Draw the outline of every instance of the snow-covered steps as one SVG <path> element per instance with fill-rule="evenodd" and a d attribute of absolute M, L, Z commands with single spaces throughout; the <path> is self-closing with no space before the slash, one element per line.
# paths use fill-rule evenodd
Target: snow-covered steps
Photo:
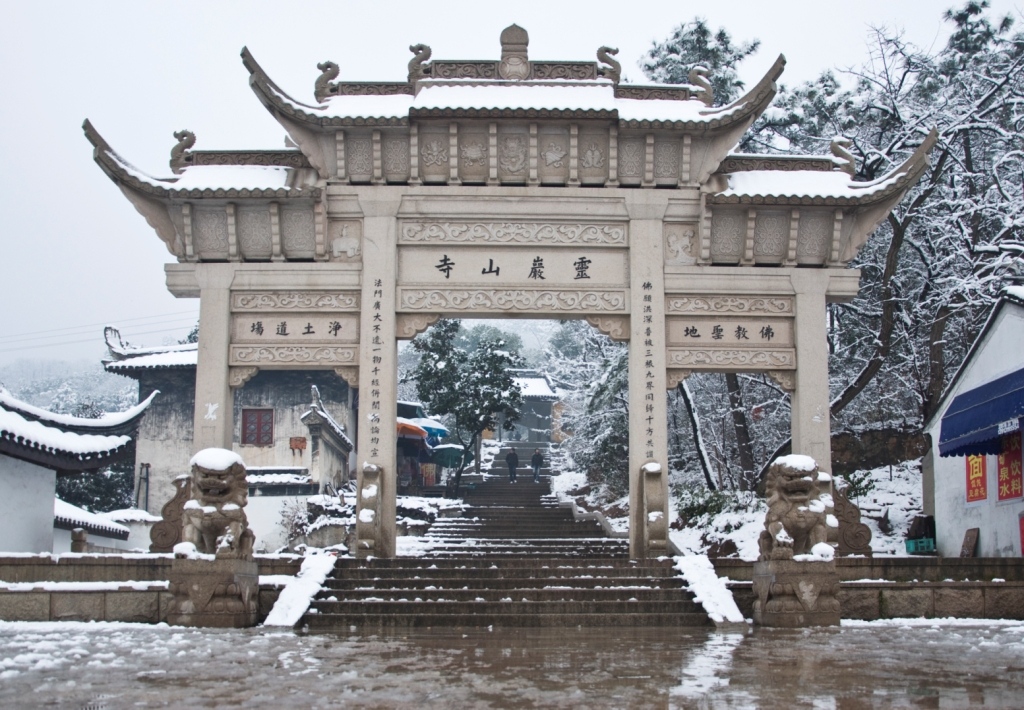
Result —
<path fill-rule="evenodd" d="M 477 559 L 448 559 L 341 560 L 302 621 L 312 630 L 345 630 L 353 626 L 365 628 L 385 627 L 564 626 L 707 626 L 712 622 L 684 587 L 669 559 L 637 563 L 623 558 L 542 560 L 534 558 L 488 557 Z"/>

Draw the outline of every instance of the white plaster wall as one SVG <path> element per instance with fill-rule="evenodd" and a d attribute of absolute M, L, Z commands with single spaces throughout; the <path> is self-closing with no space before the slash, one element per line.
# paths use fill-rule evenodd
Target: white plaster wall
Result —
<path fill-rule="evenodd" d="M 255 536 L 254 549 L 258 551 L 265 550 L 269 552 L 273 552 L 288 544 L 287 534 L 281 524 L 283 507 L 299 503 L 304 506 L 309 496 L 249 496 L 245 512 L 248 519 L 248 523 Z"/>
<path fill-rule="evenodd" d="M 938 451 L 942 417 L 956 395 L 1024 367 L 1024 308 L 1008 303 L 1003 306 L 996 321 L 963 373 L 955 389 L 948 394 L 942 409 L 933 420 L 928 432 L 931 436 L 934 461 L 934 499 L 937 546 L 940 555 L 954 557 L 959 555 L 965 532 L 971 528 L 980 528 L 977 555 L 988 557 L 1022 556 L 1018 518 L 1024 511 L 1024 500 L 997 502 L 997 479 L 996 456 L 987 456 L 988 500 L 970 506 L 966 504 L 966 457 L 940 457 Z"/>
<path fill-rule="evenodd" d="M 56 476 L 55 471 L 0 454 L 0 546 L 0 550 L 7 552 L 52 552 L 54 542 L 53 529 L 55 489 Z"/>

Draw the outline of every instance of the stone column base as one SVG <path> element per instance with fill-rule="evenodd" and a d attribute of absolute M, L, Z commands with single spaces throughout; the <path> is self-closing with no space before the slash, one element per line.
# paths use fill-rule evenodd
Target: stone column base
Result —
<path fill-rule="evenodd" d="M 254 560 L 226 559 L 209 560 L 201 559 L 173 559 L 168 589 L 173 596 L 167 618 L 168 624 L 193 627 L 228 628 L 242 628 L 256 626 L 258 619 L 258 565 Z"/>
<path fill-rule="evenodd" d="M 753 619 L 756 624 L 770 627 L 797 628 L 813 626 L 831 626 L 840 624 L 840 605 L 837 597 L 839 582 L 833 561 L 813 561 L 771 560 L 755 563 L 753 570 L 753 589 L 755 597 L 753 605 Z"/>

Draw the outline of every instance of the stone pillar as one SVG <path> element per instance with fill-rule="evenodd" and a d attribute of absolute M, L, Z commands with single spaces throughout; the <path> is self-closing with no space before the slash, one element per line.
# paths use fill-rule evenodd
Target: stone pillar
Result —
<path fill-rule="evenodd" d="M 396 553 L 396 492 L 397 340 L 396 336 L 397 226 L 396 217 L 401 197 L 400 189 L 383 187 L 359 201 L 364 214 L 359 367 L 359 418 L 357 452 L 357 519 L 365 523 L 360 528 L 373 530 L 373 540 L 359 536 L 355 553 L 359 557 L 393 558 Z M 368 478 L 364 473 L 366 462 L 381 470 Z"/>
<path fill-rule="evenodd" d="M 630 306 L 629 395 L 630 556 L 634 559 L 667 554 L 668 492 L 667 475 L 668 467 L 666 381 L 666 356 L 664 276 L 662 236 L 662 222 L 668 199 L 655 191 L 631 191 L 627 196 L 627 208 L 630 216 L 629 235 Z"/>
<path fill-rule="evenodd" d="M 791 280 L 795 293 L 795 334 L 796 358 L 795 389 L 791 398 L 792 453 L 813 457 L 821 471 L 832 472 L 831 459 L 826 297 L 830 277 L 828 271 L 813 269 L 794 269 L 791 273 Z"/>
<path fill-rule="evenodd" d="M 193 451 L 208 448 L 232 449 L 233 431 L 233 397 L 229 385 L 230 310 L 230 289 L 234 272 L 234 265 L 218 263 L 198 263 L 194 269 L 200 290 L 200 313 L 198 355 L 196 378 Z"/>

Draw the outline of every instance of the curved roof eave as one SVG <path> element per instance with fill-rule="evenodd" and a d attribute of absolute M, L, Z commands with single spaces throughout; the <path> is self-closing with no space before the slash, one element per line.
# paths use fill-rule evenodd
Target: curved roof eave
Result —
<path fill-rule="evenodd" d="M 106 413 L 99 418 L 90 419 L 54 413 L 34 406 L 13 397 L 6 388 L 0 386 L 0 407 L 17 414 L 27 421 L 36 421 L 47 426 L 74 433 L 111 436 L 130 435 L 136 431 L 140 422 L 159 390 L 154 390 L 145 400 L 122 412 Z"/>
<path fill-rule="evenodd" d="M 905 192 L 918 180 L 930 164 L 928 157 L 938 138 L 938 131 L 933 127 L 911 156 L 900 165 L 874 181 L 850 185 L 853 194 L 846 196 L 734 194 L 710 193 L 707 200 L 711 204 L 748 204 L 843 207 L 855 207 L 864 208 L 890 202 L 894 204 L 900 200 Z M 863 192 L 859 196 L 856 191 Z"/>
<path fill-rule="evenodd" d="M 326 106 L 311 106 L 295 99 L 277 85 L 261 67 L 247 47 L 243 47 L 241 54 L 244 66 L 250 73 L 249 83 L 260 102 L 278 119 L 286 119 L 317 129 L 327 127 L 358 125 L 375 126 L 406 126 L 410 123 L 408 117 L 380 116 L 352 117 L 334 117 L 320 115 L 316 112 L 324 110 Z"/>
<path fill-rule="evenodd" d="M 751 122 L 767 109 L 779 89 L 775 83 L 784 71 L 786 64 L 786 57 L 781 53 L 761 80 L 745 94 L 727 105 L 708 109 L 701 111 L 702 121 L 653 121 L 636 119 L 620 120 L 619 127 L 624 128 L 677 129 L 713 131 L 726 129 L 745 122 Z"/>
<path fill-rule="evenodd" d="M 320 199 L 320 187 L 245 188 L 218 187 L 194 188 L 178 188 L 174 186 L 179 178 L 160 179 L 152 177 L 135 167 L 116 152 L 98 132 L 87 118 L 82 125 L 86 137 L 94 147 L 94 159 L 101 168 L 118 186 L 150 198 L 165 199 L 236 198 L 271 198 L 276 199 L 295 198 Z"/>

